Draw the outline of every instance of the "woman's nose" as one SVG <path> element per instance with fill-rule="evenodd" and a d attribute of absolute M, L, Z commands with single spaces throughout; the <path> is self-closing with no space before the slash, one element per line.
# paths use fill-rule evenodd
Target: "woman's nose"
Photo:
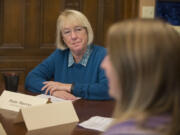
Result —
<path fill-rule="evenodd" d="M 77 39 L 77 35 L 76 32 L 72 31 L 71 36 L 71 38 L 74 39 L 72 40 Z"/>

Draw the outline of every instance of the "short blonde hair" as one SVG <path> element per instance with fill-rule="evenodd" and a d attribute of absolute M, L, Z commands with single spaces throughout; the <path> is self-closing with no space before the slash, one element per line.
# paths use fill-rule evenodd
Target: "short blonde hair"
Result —
<path fill-rule="evenodd" d="M 93 41 L 94 36 L 92 28 L 88 20 L 85 15 L 78 11 L 74 10 L 64 10 L 59 16 L 57 20 L 57 24 L 56 37 L 56 44 L 57 48 L 61 50 L 65 50 L 67 47 L 63 40 L 62 36 L 62 32 L 61 31 L 63 28 L 65 23 L 69 23 L 81 25 L 81 26 L 85 27 L 88 35 L 88 40 L 87 45 L 90 45 Z"/>

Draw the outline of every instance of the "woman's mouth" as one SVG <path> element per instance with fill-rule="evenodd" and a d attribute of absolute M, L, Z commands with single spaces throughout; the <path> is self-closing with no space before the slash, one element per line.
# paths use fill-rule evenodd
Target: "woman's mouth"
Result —
<path fill-rule="evenodd" d="M 82 42 L 74 42 L 76 43 L 73 43 L 71 44 L 76 46 L 77 45 L 80 45 L 78 44 Z"/>

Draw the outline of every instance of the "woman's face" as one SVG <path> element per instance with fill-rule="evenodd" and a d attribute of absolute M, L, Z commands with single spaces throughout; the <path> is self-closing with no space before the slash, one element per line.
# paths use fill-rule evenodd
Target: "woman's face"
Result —
<path fill-rule="evenodd" d="M 103 61 L 101 65 L 101 66 L 105 71 L 106 75 L 108 79 L 109 91 L 110 96 L 111 96 L 116 99 L 118 100 L 120 97 L 120 89 L 118 81 L 118 77 L 116 72 L 110 60 L 109 56 L 106 56 Z"/>
<path fill-rule="evenodd" d="M 63 39 L 65 43 L 70 50 L 75 53 L 80 53 L 84 50 L 86 49 L 88 40 L 88 37 L 86 28 L 78 25 L 69 25 L 67 24 L 63 27 L 62 32 Z"/>

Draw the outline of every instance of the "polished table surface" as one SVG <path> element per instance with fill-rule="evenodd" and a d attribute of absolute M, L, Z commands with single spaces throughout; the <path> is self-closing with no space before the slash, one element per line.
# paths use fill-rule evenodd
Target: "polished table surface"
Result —
<path fill-rule="evenodd" d="M 80 100 L 75 101 L 73 104 L 74 106 L 80 121 L 80 122 L 84 121 L 88 119 L 92 116 L 98 116 L 111 117 L 114 107 L 114 101 L 93 101 L 80 99 Z M 24 123 L 17 124 L 13 124 L 13 114 L 9 114 L 7 117 L 6 114 L 1 114 L 0 117 L 0 121 L 2 124 L 8 135 L 25 135 L 27 132 L 26 128 L 24 124 Z M 94 130 L 92 130 L 81 128 L 83 127 L 76 126 L 72 133 L 72 135 L 96 135 L 102 133 Z"/>

